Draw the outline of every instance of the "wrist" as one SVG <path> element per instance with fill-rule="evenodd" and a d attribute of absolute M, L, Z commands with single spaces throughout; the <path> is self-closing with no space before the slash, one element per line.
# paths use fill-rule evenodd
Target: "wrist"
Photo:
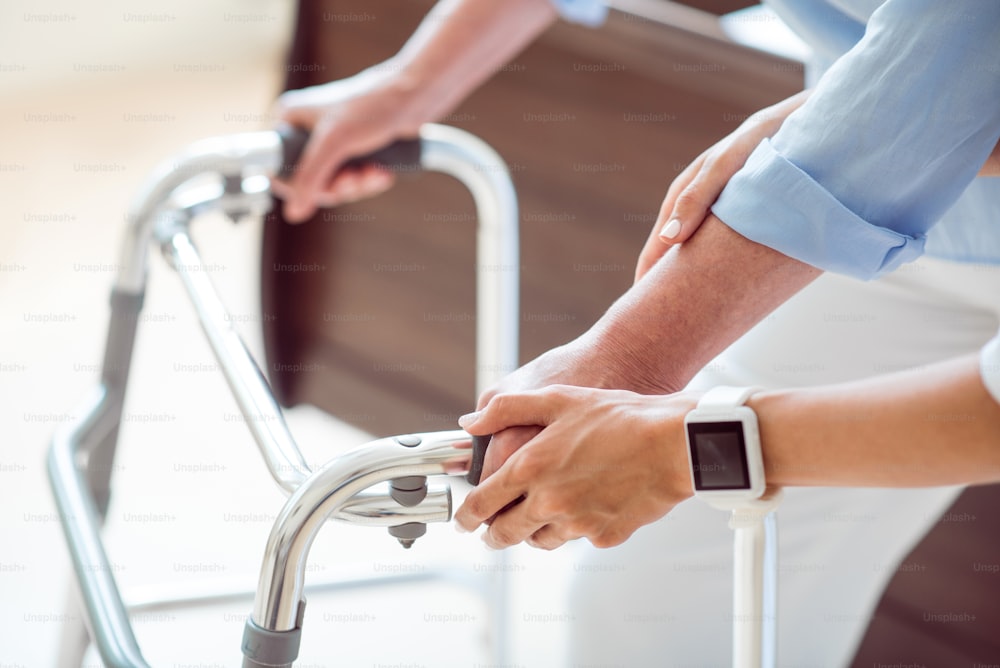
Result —
<path fill-rule="evenodd" d="M 694 494 L 710 506 L 725 510 L 753 507 L 761 508 L 757 503 L 769 488 L 763 461 L 760 433 L 756 411 L 746 403 L 760 388 L 751 387 L 718 386 L 703 394 L 695 409 L 688 412 L 684 420 L 686 445 Z"/>
<path fill-rule="evenodd" d="M 661 443 L 664 451 L 658 454 L 666 464 L 663 476 L 667 482 L 666 488 L 671 492 L 671 502 L 675 504 L 694 496 L 686 438 L 685 416 L 697 406 L 702 393 L 688 392 L 681 392 L 664 397 L 667 410 L 657 426 L 656 442 Z"/>
<path fill-rule="evenodd" d="M 593 377 L 593 387 L 608 389 L 619 389 L 647 395 L 670 394 L 683 388 L 684 383 L 672 381 L 673 375 L 663 370 L 663 355 L 655 350 L 649 341 L 643 336 L 636 336 L 636 330 L 616 326 L 607 328 L 593 328 L 574 342 L 583 351 L 578 354 L 579 363 L 589 369 Z"/>
<path fill-rule="evenodd" d="M 414 136 L 423 124 L 437 119 L 432 109 L 433 105 L 428 92 L 431 88 L 419 68 L 406 64 L 405 60 L 398 55 L 365 70 L 359 76 L 370 79 L 373 88 L 382 100 L 385 107 L 396 111 L 396 127 L 401 135 Z"/>
<path fill-rule="evenodd" d="M 591 354 L 595 372 L 602 375 L 602 387 L 614 389 L 624 389 L 643 394 L 672 394 L 683 389 L 692 375 L 680 363 L 684 361 L 671 354 L 671 348 L 654 325 L 664 321 L 652 310 L 643 311 L 624 307 L 620 302 L 602 318 L 598 324 L 581 337 Z"/>
<path fill-rule="evenodd" d="M 802 480 L 797 480 L 797 469 L 801 474 L 801 466 L 788 459 L 789 454 L 782 449 L 782 416 L 794 400 L 794 392 L 783 391 L 764 391 L 756 393 L 745 403 L 757 413 L 765 474 L 768 484 L 781 487 L 794 484 L 801 484 Z"/>

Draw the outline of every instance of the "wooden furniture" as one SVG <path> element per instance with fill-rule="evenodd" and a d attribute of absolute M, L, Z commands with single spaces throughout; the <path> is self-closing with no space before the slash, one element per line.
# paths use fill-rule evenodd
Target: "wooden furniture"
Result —
<path fill-rule="evenodd" d="M 749 114 L 800 89 L 802 69 L 794 63 L 736 46 L 721 34 L 712 15 L 662 0 L 623 0 L 601 30 L 558 24 L 444 121 L 472 131 L 494 146 L 511 166 L 522 207 L 522 277 L 521 358 L 524 362 L 584 331 L 631 282 L 634 262 L 670 181 L 696 154 L 735 128 Z M 394 191 L 369 202 L 320 213 L 311 223 L 290 227 L 274 217 L 266 225 L 262 266 L 262 294 L 269 377 L 283 404 L 310 403 L 377 435 L 454 428 L 456 418 L 474 405 L 473 207 L 469 195 L 447 177 L 427 175 L 404 180 Z M 969 489 L 904 563 L 915 567 L 897 572 L 884 597 L 853 665 L 987 666 L 1000 664 L 1000 606 L 997 602 L 1000 556 L 1000 488 Z M 302 0 L 289 67 L 288 87 L 299 88 L 350 74 L 395 52 L 431 4 L 430 0 Z M 727 12 L 748 3 L 735 0 L 692 0 L 687 4 Z"/>

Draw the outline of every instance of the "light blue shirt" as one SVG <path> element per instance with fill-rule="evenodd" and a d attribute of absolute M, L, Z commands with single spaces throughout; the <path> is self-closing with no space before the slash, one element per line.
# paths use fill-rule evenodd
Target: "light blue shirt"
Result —
<path fill-rule="evenodd" d="M 552 0 L 560 14 L 565 20 L 592 26 L 599 25 L 605 18 L 607 10 L 603 0 Z"/>
<path fill-rule="evenodd" d="M 1000 263 L 1000 179 L 974 177 L 1000 136 L 1000 1 L 985 0 L 771 0 L 773 8 L 816 49 L 820 59 L 834 62 L 818 81 L 810 101 L 788 118 L 774 138 L 761 144 L 715 203 L 712 212 L 740 234 L 822 269 L 872 279 L 925 252 L 952 260 Z M 928 230 L 942 220 L 928 240 Z M 867 28 L 859 32 L 868 11 Z M 850 49 L 838 59 L 837 51 Z"/>
<path fill-rule="evenodd" d="M 958 261 L 1000 264 L 1000 178 L 975 178 L 976 173 L 1000 136 L 1000 0 L 770 0 L 769 4 L 815 51 L 808 75 L 817 81 L 811 100 L 789 117 L 772 140 L 762 143 L 713 206 L 713 213 L 740 234 L 819 268 L 867 279 L 883 274 L 923 253 Z M 603 4 L 598 0 L 553 0 L 568 19 L 595 21 Z"/>

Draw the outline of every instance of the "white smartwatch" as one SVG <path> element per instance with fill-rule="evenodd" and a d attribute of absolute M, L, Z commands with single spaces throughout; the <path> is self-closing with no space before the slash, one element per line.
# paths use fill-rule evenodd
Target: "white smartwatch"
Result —
<path fill-rule="evenodd" d="M 744 404 L 758 388 L 744 388 L 721 386 L 708 391 L 700 400 L 696 408 L 685 416 L 685 429 L 693 488 L 696 496 L 712 506 L 724 510 L 733 510 L 760 498 L 766 490 L 763 461 L 756 413 Z"/>

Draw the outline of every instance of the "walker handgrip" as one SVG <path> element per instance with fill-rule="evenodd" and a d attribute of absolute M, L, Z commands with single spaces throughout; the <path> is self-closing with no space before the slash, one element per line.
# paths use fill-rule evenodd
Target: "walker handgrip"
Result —
<path fill-rule="evenodd" d="M 421 142 L 420 139 L 400 140 L 369 155 L 352 158 L 342 167 L 359 167 L 365 164 L 374 163 L 394 172 L 414 171 L 421 169 Z M 277 175 L 282 178 L 286 178 L 293 174 L 310 137 L 309 131 L 285 123 L 276 128 L 282 143 L 282 161 Z"/>
<path fill-rule="evenodd" d="M 490 443 L 492 435 L 488 435 L 482 436 L 472 436 L 473 453 L 466 479 L 472 485 L 478 485 L 481 479 L 486 451 Z"/>

